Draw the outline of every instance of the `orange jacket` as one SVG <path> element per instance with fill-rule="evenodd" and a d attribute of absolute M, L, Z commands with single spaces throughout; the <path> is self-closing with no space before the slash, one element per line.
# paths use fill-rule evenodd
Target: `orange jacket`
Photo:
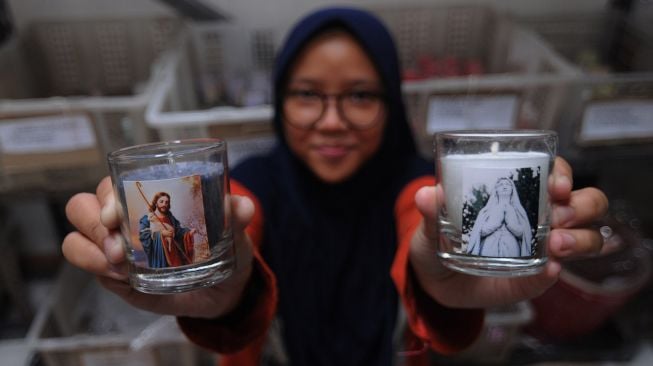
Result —
<path fill-rule="evenodd" d="M 434 178 L 425 176 L 414 180 L 403 189 L 395 204 L 395 216 L 397 221 L 398 247 L 392 267 L 390 271 L 405 309 L 410 332 L 407 332 L 406 348 L 418 350 L 427 344 L 432 350 L 442 354 L 454 353 L 471 344 L 481 330 L 484 313 L 480 310 L 454 309 L 444 307 L 427 296 L 412 278 L 409 265 L 409 253 L 410 241 L 421 220 L 421 216 L 414 202 L 415 194 L 420 187 L 436 184 Z M 267 330 L 275 315 L 277 299 L 276 282 L 274 275 L 261 256 L 259 250 L 262 239 L 263 220 L 261 207 L 256 198 L 248 189 L 232 179 L 231 190 L 233 194 L 247 196 L 252 199 L 256 207 L 255 216 L 246 230 L 254 245 L 254 278 L 256 279 L 258 290 L 254 298 L 243 295 L 251 304 L 245 314 L 230 314 L 222 318 L 212 320 L 178 317 L 180 327 L 190 340 L 203 347 L 221 354 L 220 366 L 254 366 L 259 364 Z M 406 356 L 415 353 L 415 356 L 406 357 L 405 365 L 426 365 L 428 360 L 426 352 L 406 352 Z"/>

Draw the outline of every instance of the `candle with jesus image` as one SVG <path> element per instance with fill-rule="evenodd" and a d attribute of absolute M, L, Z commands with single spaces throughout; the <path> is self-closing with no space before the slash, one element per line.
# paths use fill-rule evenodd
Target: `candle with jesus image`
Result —
<path fill-rule="evenodd" d="M 544 144 L 537 138 L 541 132 L 520 132 L 516 131 L 484 133 L 458 132 L 445 138 L 454 139 L 455 144 L 441 137 L 437 159 L 439 180 L 444 191 L 445 201 L 440 214 L 440 229 L 442 233 L 438 253 L 445 264 L 471 274 L 511 276 L 536 273 L 546 261 L 545 244 L 549 229 L 549 209 L 547 182 L 554 155 L 550 143 L 550 134 L 543 133 Z M 525 152 L 513 147 L 523 148 L 530 146 Z M 447 145 L 450 150 L 442 151 Z M 528 144 L 529 139 L 534 140 L 532 144 Z"/>
<path fill-rule="evenodd" d="M 186 291 L 220 282 L 232 274 L 234 262 L 234 252 L 228 205 L 229 192 L 226 142 L 216 139 L 197 139 L 148 144 L 122 149 L 110 154 L 109 159 L 115 192 L 120 201 L 123 219 L 121 231 L 125 244 L 130 271 L 130 284 L 136 289 L 143 292 L 161 294 Z"/>
<path fill-rule="evenodd" d="M 153 268 L 168 268 L 197 263 L 209 259 L 209 241 L 207 235 L 202 189 L 201 175 L 190 175 L 185 177 L 136 181 L 124 180 L 122 184 L 126 199 L 130 230 L 131 241 L 138 252 L 142 249 L 145 258 L 135 255 L 141 259 L 134 262 L 138 265 Z"/>

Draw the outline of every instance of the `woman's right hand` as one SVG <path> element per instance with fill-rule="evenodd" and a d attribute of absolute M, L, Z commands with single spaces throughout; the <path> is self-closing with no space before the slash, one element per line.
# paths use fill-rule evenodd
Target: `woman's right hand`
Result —
<path fill-rule="evenodd" d="M 236 261 L 233 274 L 226 280 L 214 286 L 182 293 L 167 295 L 155 295 L 142 293 L 135 290 L 128 284 L 127 263 L 121 237 L 118 231 L 120 220 L 110 179 L 107 177 L 100 182 L 95 195 L 88 193 L 78 193 L 67 202 L 66 213 L 68 219 L 78 231 L 72 232 L 65 237 L 62 246 L 64 256 L 70 263 L 95 275 L 103 286 L 117 294 L 133 306 L 160 314 L 206 318 L 214 318 L 226 314 L 237 306 L 252 273 L 252 244 L 244 230 L 254 214 L 254 205 L 248 198 L 240 196 L 231 196 L 232 225 L 234 234 Z"/>

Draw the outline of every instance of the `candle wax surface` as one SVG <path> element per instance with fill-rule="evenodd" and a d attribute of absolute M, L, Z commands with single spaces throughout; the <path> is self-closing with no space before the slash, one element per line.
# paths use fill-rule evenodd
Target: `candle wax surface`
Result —
<path fill-rule="evenodd" d="M 222 175 L 223 171 L 223 164 L 203 162 L 177 162 L 169 164 L 158 164 L 144 167 L 125 172 L 121 177 L 121 181 L 152 180 L 158 180 L 182 177 L 199 174 L 204 176 L 215 175 Z"/>

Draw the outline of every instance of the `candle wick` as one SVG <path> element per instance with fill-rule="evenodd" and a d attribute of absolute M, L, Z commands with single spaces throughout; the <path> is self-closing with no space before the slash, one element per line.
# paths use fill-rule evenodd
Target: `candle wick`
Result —
<path fill-rule="evenodd" d="M 491 150 L 492 154 L 494 154 L 498 153 L 499 149 L 499 143 L 496 141 L 491 144 Z"/>

